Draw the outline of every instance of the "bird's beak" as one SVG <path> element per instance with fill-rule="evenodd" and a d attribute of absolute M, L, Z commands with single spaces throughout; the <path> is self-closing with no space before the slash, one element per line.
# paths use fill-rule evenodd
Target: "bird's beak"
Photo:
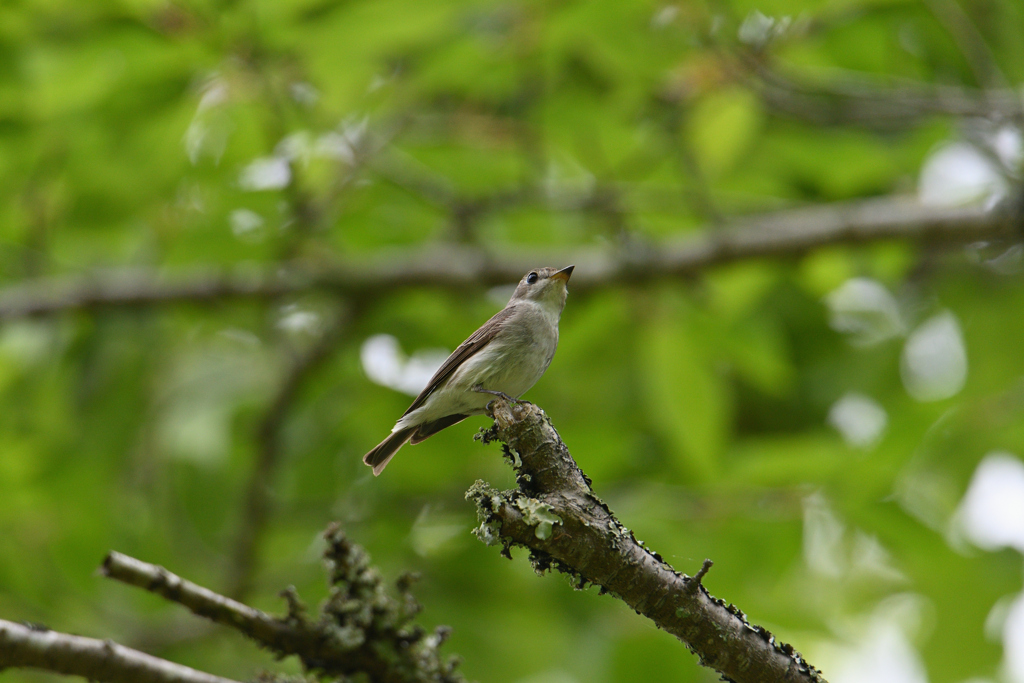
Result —
<path fill-rule="evenodd" d="M 553 279 L 558 279 L 567 282 L 574 268 L 574 265 L 571 265 L 556 272 L 550 276 Z"/>

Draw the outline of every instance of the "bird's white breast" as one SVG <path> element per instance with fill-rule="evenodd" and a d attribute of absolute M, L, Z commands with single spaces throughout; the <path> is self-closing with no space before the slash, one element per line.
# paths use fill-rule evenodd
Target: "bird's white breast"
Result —
<path fill-rule="evenodd" d="M 492 391 L 500 391 L 514 397 L 519 397 L 533 386 L 545 372 L 553 357 L 558 341 L 557 314 L 553 315 L 542 306 L 531 302 L 518 303 L 516 313 L 502 326 L 501 331 L 486 347 L 469 359 L 456 374 L 461 375 L 454 384 L 471 387 L 477 384 Z"/>
<path fill-rule="evenodd" d="M 471 391 L 476 386 L 518 398 L 532 387 L 544 373 L 553 358 L 558 340 L 557 327 L 560 311 L 551 311 L 541 304 L 527 301 L 517 304 L 515 314 L 505 321 L 497 335 L 481 349 L 463 362 L 459 368 L 425 401 L 423 406 L 403 418 L 396 427 L 417 424 L 453 414 L 480 414 L 495 396 L 489 394 Z"/>

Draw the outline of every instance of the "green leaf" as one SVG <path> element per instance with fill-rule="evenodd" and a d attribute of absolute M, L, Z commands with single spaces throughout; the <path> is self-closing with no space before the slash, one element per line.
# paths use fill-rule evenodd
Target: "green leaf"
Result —
<path fill-rule="evenodd" d="M 686 133 L 687 144 L 691 144 L 703 171 L 713 178 L 722 175 L 738 164 L 742 156 L 752 145 L 762 125 L 762 114 L 760 102 L 754 94 L 745 89 L 733 88 L 717 91 L 701 99 L 690 113 Z"/>
<path fill-rule="evenodd" d="M 719 469 L 719 459 L 728 437 L 731 415 L 731 396 L 724 379 L 715 369 L 714 360 L 693 328 L 685 323 L 686 318 L 678 308 L 662 309 L 658 316 L 648 322 L 640 337 L 640 352 L 649 416 L 658 432 L 668 441 L 670 458 L 683 473 L 699 481 L 705 481 L 715 476 Z"/>

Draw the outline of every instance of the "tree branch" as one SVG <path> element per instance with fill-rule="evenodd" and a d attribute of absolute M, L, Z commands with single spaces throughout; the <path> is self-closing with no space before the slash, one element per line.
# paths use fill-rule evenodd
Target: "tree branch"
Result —
<path fill-rule="evenodd" d="M 292 263 L 290 271 L 280 264 L 261 271 L 201 269 L 167 275 L 145 270 L 112 270 L 81 278 L 35 280 L 0 290 L 0 320 L 49 315 L 66 311 L 179 303 L 208 304 L 235 299 L 270 299 L 316 289 L 333 291 L 340 295 L 369 299 L 392 290 L 428 286 L 463 292 L 467 286 L 490 286 L 515 282 L 523 273 L 542 264 L 575 264 L 573 290 L 582 291 L 691 275 L 710 267 L 747 259 L 797 255 L 822 246 L 900 239 L 943 245 L 993 239 L 1020 239 L 1022 214 L 1016 201 L 1006 202 L 995 208 L 922 206 L 912 198 L 890 197 L 776 212 L 734 221 L 730 227 L 659 244 L 635 244 L 628 249 L 586 248 L 567 251 L 548 250 L 495 256 L 478 249 L 449 245 L 403 253 L 394 252 L 325 269 L 304 269 Z"/>
<path fill-rule="evenodd" d="M 578 467 L 543 411 L 530 403 L 497 400 L 490 405 L 495 424 L 483 437 L 484 442 L 496 439 L 505 443 L 507 456 L 513 450 L 518 489 L 500 492 L 479 480 L 466 495 L 477 504 L 480 526 L 474 531 L 487 545 L 503 544 L 506 556 L 511 545 L 529 548 L 533 565 L 539 573 L 553 567 L 569 575 L 578 589 L 592 583 L 621 600 L 687 645 L 699 658 L 701 663 L 737 683 L 824 683 L 824 678 L 790 646 L 780 643 L 766 629 L 750 624 L 740 610 L 711 596 L 700 582 L 712 565 L 708 560 L 694 578 L 679 574 L 658 555 L 643 546 L 592 491 L 590 481 Z"/>
<path fill-rule="evenodd" d="M 385 590 L 379 571 L 370 565 L 368 553 L 348 540 L 335 523 L 326 531 L 327 546 L 324 555 L 330 569 L 331 593 L 323 605 L 318 619 L 311 620 L 293 587 L 281 593 L 288 603 L 288 615 L 277 618 L 181 578 L 163 568 L 114 552 L 108 555 L 99 571 L 106 576 L 149 591 L 182 605 L 197 615 L 237 630 L 279 656 L 297 655 L 307 670 L 319 671 L 332 676 L 349 676 L 364 672 L 373 683 L 460 683 L 464 679 L 455 671 L 459 658 L 442 659 L 438 650 L 448 637 L 449 628 L 440 626 L 431 634 L 410 623 L 421 608 L 410 592 L 415 576 L 405 575 L 396 582 L 398 598 L 390 597 Z"/>
<path fill-rule="evenodd" d="M 753 72 L 746 80 L 768 106 L 777 112 L 812 124 L 837 126 L 852 125 L 881 129 L 900 129 L 915 125 L 923 118 L 934 116 L 952 116 L 960 118 L 982 118 L 1017 119 L 1024 111 L 1021 93 L 1011 88 L 997 88 L 983 89 L 921 83 L 905 83 L 893 86 L 877 85 L 854 79 L 820 84 L 811 84 L 799 81 L 756 63 L 746 64 Z"/>
<path fill-rule="evenodd" d="M 980 86 L 987 89 L 1008 88 L 1009 82 L 1001 70 L 991 49 L 969 15 L 957 4 L 956 0 L 925 0 L 925 5 L 952 36 L 972 71 Z"/>
<path fill-rule="evenodd" d="M 67 675 L 81 676 L 90 680 L 111 683 L 238 683 L 232 680 L 199 671 L 152 656 L 107 640 L 99 640 L 57 632 L 41 627 L 36 627 L 0 620 L 0 671 L 5 667 L 25 667 L 42 669 Z"/>

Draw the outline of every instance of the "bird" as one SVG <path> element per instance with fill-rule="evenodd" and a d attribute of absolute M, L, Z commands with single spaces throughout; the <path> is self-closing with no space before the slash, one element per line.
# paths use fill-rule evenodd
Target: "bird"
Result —
<path fill-rule="evenodd" d="M 416 444 L 472 415 L 483 414 L 495 395 L 515 401 L 539 380 L 552 361 L 558 342 L 558 323 L 567 298 L 567 284 L 575 266 L 571 265 L 561 269 L 546 267 L 533 270 L 523 276 L 506 305 L 471 335 L 446 359 L 395 425 L 390 435 L 364 456 L 363 462 L 373 468 L 373 474 L 378 477 L 400 448 L 408 442 Z"/>

